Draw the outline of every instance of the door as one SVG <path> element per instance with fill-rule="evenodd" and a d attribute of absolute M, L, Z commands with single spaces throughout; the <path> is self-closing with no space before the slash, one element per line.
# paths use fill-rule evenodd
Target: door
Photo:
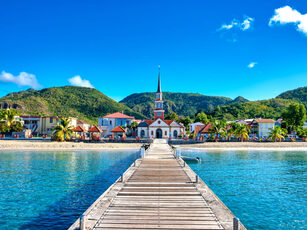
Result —
<path fill-rule="evenodd" d="M 156 132 L 156 138 L 162 138 L 162 130 L 161 129 L 157 129 Z"/>

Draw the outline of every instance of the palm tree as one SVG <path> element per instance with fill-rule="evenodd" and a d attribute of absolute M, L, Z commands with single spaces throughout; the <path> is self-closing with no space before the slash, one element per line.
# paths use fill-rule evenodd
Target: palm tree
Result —
<path fill-rule="evenodd" d="M 18 131 L 22 130 L 23 126 L 20 120 L 17 119 L 17 113 L 15 110 L 11 109 L 6 109 L 1 115 L 0 119 L 1 127 L 7 131 L 8 132 L 10 132 L 14 130 Z"/>
<path fill-rule="evenodd" d="M 234 132 L 235 135 L 238 139 L 239 137 L 242 143 L 245 140 L 249 140 L 249 128 L 246 124 L 242 123 L 243 124 L 238 124 Z"/>
<path fill-rule="evenodd" d="M 212 135 L 215 135 L 214 139 L 217 143 L 218 140 L 218 136 L 220 136 L 218 135 L 225 136 L 226 130 L 226 123 L 223 121 L 215 120 L 211 120 L 211 122 L 210 122 L 212 126 L 211 125 L 210 131 Z"/>
<path fill-rule="evenodd" d="M 61 119 L 57 126 L 53 129 L 53 138 L 58 141 L 65 141 L 70 139 L 70 137 L 73 133 L 73 128 L 70 124 L 71 120 L 67 118 L 62 118 L 64 119 Z"/>
<path fill-rule="evenodd" d="M 269 138 L 273 139 L 271 140 L 275 142 L 276 142 L 276 140 L 280 141 L 285 138 L 286 133 L 280 126 L 276 126 L 272 129 L 271 130 L 269 134 Z"/>

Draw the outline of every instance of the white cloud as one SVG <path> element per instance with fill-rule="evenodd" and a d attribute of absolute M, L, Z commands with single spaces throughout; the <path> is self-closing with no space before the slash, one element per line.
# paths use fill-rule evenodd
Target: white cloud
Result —
<path fill-rule="evenodd" d="M 302 14 L 296 10 L 291 8 L 290 6 L 286 6 L 276 9 L 275 8 L 275 13 L 270 20 L 269 25 L 272 26 L 275 24 L 279 24 L 284 25 L 290 23 L 292 23 L 296 25 L 298 31 L 303 32 L 306 36 L 307 34 L 307 14 Z"/>
<path fill-rule="evenodd" d="M 83 79 L 82 79 L 79 75 L 75 76 L 67 80 L 69 81 L 71 85 L 76 86 L 86 87 L 90 88 L 94 88 L 94 86 L 87 80 Z"/>
<path fill-rule="evenodd" d="M 257 65 L 259 63 L 256 62 L 252 62 L 250 63 L 249 63 L 247 67 L 250 68 L 254 68 L 256 64 Z"/>
<path fill-rule="evenodd" d="M 15 76 L 13 74 L 2 71 L 0 75 L 0 81 L 3 82 L 10 83 L 14 83 L 18 85 L 19 86 L 29 86 L 35 89 L 40 88 L 41 86 L 38 82 L 35 75 L 24 72 L 21 72 L 19 75 Z"/>
<path fill-rule="evenodd" d="M 251 28 L 252 22 L 253 24 L 254 19 L 250 17 L 245 17 L 245 18 L 241 23 L 239 20 L 235 19 L 232 20 L 230 24 L 223 24 L 220 28 L 219 30 L 226 30 L 235 29 L 235 28 L 239 29 L 243 31 L 245 31 Z"/>

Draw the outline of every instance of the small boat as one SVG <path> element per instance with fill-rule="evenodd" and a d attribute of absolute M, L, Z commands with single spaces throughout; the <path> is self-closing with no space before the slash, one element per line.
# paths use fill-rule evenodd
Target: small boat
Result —
<path fill-rule="evenodd" d="M 200 162 L 201 161 L 199 157 L 191 157 L 183 156 L 181 157 L 184 161 L 189 162 Z"/>

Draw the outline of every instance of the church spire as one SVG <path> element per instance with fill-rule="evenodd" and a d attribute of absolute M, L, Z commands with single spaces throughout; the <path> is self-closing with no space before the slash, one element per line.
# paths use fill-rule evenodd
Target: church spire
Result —
<path fill-rule="evenodd" d="M 161 93 L 161 87 L 160 74 L 160 65 L 158 66 L 159 70 L 158 81 L 158 86 L 157 93 Z"/>

